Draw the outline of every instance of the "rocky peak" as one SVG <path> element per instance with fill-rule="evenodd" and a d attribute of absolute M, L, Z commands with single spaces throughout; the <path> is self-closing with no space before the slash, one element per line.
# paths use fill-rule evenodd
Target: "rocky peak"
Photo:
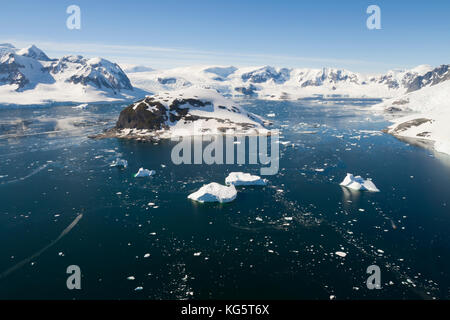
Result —
<path fill-rule="evenodd" d="M 281 84 L 289 80 L 290 76 L 290 70 L 286 68 L 282 68 L 277 71 L 276 69 L 270 66 L 266 66 L 259 69 L 246 73 L 242 74 L 241 78 L 244 82 L 248 81 L 254 83 L 264 83 L 272 79 L 276 84 Z"/>
<path fill-rule="evenodd" d="M 17 52 L 18 55 L 24 56 L 38 60 L 43 61 L 49 61 L 51 60 L 42 50 L 38 48 L 34 45 L 31 45 L 31 46 L 24 48 L 18 51 Z"/>

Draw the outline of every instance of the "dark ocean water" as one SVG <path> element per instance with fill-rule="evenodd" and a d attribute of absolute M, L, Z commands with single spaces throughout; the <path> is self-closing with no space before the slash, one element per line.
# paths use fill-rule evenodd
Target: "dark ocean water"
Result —
<path fill-rule="evenodd" d="M 300 299 L 328 299 L 332 294 L 338 299 L 450 299 L 450 157 L 403 143 L 381 132 L 388 124 L 385 120 L 370 113 L 367 106 L 374 101 L 336 100 L 329 102 L 309 100 L 295 102 L 273 102 L 247 101 L 246 109 L 262 116 L 275 112 L 274 126 L 281 129 L 284 143 L 280 147 L 280 172 L 268 178 L 268 186 L 240 188 L 236 200 L 227 204 L 196 204 L 187 199 L 188 195 L 209 182 L 223 182 L 229 172 L 241 171 L 259 174 L 259 165 L 173 165 L 170 155 L 174 142 L 166 141 L 156 144 L 114 139 L 93 140 L 87 137 L 113 126 L 123 105 L 96 105 L 80 111 L 67 106 L 30 107 L 25 109 L 0 108 L 0 275 L 0 299 L 239 299 L 243 298 Z M 381 193 L 350 192 L 338 186 L 347 172 L 372 178 Z M 374 264 L 380 266 L 382 290 L 370 290 L 366 288 L 367 267 Z M 68 290 L 66 268 L 70 265 L 79 265 L 82 275 L 81 290 Z M 143 179 L 132 178 L 140 167 L 156 170 L 156 175 Z M 118 157 L 128 159 L 129 167 L 124 170 L 108 166 Z M 81 212 L 82 217 L 70 231 L 58 238 Z M 336 255 L 337 250 L 347 253 L 346 258 Z"/>

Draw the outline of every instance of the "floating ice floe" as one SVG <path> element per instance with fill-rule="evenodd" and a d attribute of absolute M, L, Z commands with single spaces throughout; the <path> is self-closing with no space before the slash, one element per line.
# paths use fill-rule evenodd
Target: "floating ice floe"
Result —
<path fill-rule="evenodd" d="M 346 257 L 347 253 L 341 251 L 337 251 L 336 253 L 335 251 L 335 254 L 341 257 Z"/>
<path fill-rule="evenodd" d="M 370 179 L 365 180 L 360 176 L 356 176 L 356 177 L 349 173 L 347 173 L 347 175 L 344 180 L 339 184 L 350 189 L 374 192 L 378 192 L 380 191 Z"/>
<path fill-rule="evenodd" d="M 148 177 L 153 175 L 157 172 L 154 170 L 150 170 L 142 168 L 140 168 L 138 172 L 134 175 L 135 178 L 140 177 Z"/>
<path fill-rule="evenodd" d="M 116 159 L 111 165 L 111 167 L 120 167 L 127 168 L 128 164 L 127 160 L 121 159 Z"/>
<path fill-rule="evenodd" d="M 236 198 L 237 192 L 234 185 L 226 186 L 214 182 L 203 186 L 197 191 L 189 195 L 188 198 L 195 201 L 203 203 L 204 202 L 218 202 L 223 203 L 232 201 Z"/>
<path fill-rule="evenodd" d="M 248 173 L 238 172 L 232 172 L 226 177 L 225 182 L 226 185 L 242 186 L 257 185 L 265 185 L 267 184 L 267 180 L 255 175 L 252 175 Z"/>
<path fill-rule="evenodd" d="M 80 104 L 80 105 L 72 107 L 74 109 L 81 109 L 79 110 L 86 109 L 88 105 L 88 104 Z"/>

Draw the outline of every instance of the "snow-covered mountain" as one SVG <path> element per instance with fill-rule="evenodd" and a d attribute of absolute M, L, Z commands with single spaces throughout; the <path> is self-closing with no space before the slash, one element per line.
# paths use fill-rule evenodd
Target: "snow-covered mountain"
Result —
<path fill-rule="evenodd" d="M 51 59 L 41 50 L 34 45 L 19 50 L 10 44 L 0 44 L 0 103 L 19 104 L 37 104 L 56 101 L 90 102 L 99 101 L 110 101 L 127 99 L 143 95 L 141 90 L 135 90 L 130 81 L 119 65 L 101 58 L 94 58 L 88 59 L 81 56 L 65 56 L 59 59 Z"/>
<path fill-rule="evenodd" d="M 434 69 L 415 79 L 407 93 L 398 97 L 384 101 L 380 104 L 374 106 L 374 108 L 391 113 L 400 113 L 405 116 L 393 119 L 394 124 L 389 128 L 388 132 L 398 137 L 410 139 L 412 138 L 419 141 L 430 141 L 434 143 L 434 149 L 437 151 L 450 154 L 450 126 L 448 125 L 450 121 L 450 74 L 449 65 L 443 65 Z"/>
<path fill-rule="evenodd" d="M 393 98 L 418 91 L 425 88 L 434 86 L 449 79 L 449 65 L 443 65 L 437 68 L 424 65 L 408 70 L 394 70 L 380 75 L 366 75 L 342 69 L 330 68 L 313 69 L 305 68 L 278 68 L 270 66 L 254 67 L 212 66 L 196 66 L 163 70 L 156 70 L 148 67 L 136 65 L 126 65 L 122 68 L 117 64 L 101 58 L 87 58 L 71 55 L 56 59 L 52 59 L 36 46 L 19 49 L 10 44 L 0 44 L 0 104 L 38 104 L 52 102 L 86 102 L 111 101 L 141 98 L 150 93 L 168 92 L 188 88 L 211 88 L 228 97 L 249 97 L 261 99 L 294 99 L 318 96 L 337 96 L 361 98 Z"/>
<path fill-rule="evenodd" d="M 177 68 L 166 70 L 155 70 L 140 72 L 129 72 L 128 75 L 135 86 L 153 92 L 164 90 L 175 90 L 185 87 L 194 86 L 198 87 L 213 88 L 225 95 L 233 97 L 240 97 L 244 96 L 265 99 L 294 99 L 315 96 L 334 96 L 338 95 L 352 97 L 389 98 L 417 90 L 424 86 L 434 83 L 435 79 L 431 79 L 427 74 L 432 68 L 428 66 L 420 66 L 410 70 L 396 70 L 380 75 L 365 75 L 342 69 L 326 68 L 319 69 L 295 68 L 276 68 L 271 66 L 238 68 L 231 66 L 200 66 L 194 67 Z"/>

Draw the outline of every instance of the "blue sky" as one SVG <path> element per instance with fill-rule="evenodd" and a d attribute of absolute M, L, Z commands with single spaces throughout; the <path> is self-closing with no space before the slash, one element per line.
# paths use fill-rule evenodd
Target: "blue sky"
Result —
<path fill-rule="evenodd" d="M 110 1 L 30 1 L 2 1 L 0 15 L 0 42 L 11 42 L 19 47 L 33 43 L 39 46 L 51 56 L 56 57 L 66 54 L 82 54 L 88 56 L 101 56 L 117 62 L 148 65 L 157 68 L 164 68 L 198 64 L 269 65 L 292 67 L 340 67 L 362 72 L 383 72 L 392 68 L 407 68 L 422 64 L 437 65 L 450 62 L 450 1 L 362 1 L 238 0 L 219 1 L 215 0 L 182 0 L 146 1 L 140 0 Z M 367 30 L 366 25 L 366 7 L 376 3 L 381 9 L 382 30 Z M 81 7 L 81 30 L 70 30 L 66 28 L 66 9 L 71 3 Z"/>

